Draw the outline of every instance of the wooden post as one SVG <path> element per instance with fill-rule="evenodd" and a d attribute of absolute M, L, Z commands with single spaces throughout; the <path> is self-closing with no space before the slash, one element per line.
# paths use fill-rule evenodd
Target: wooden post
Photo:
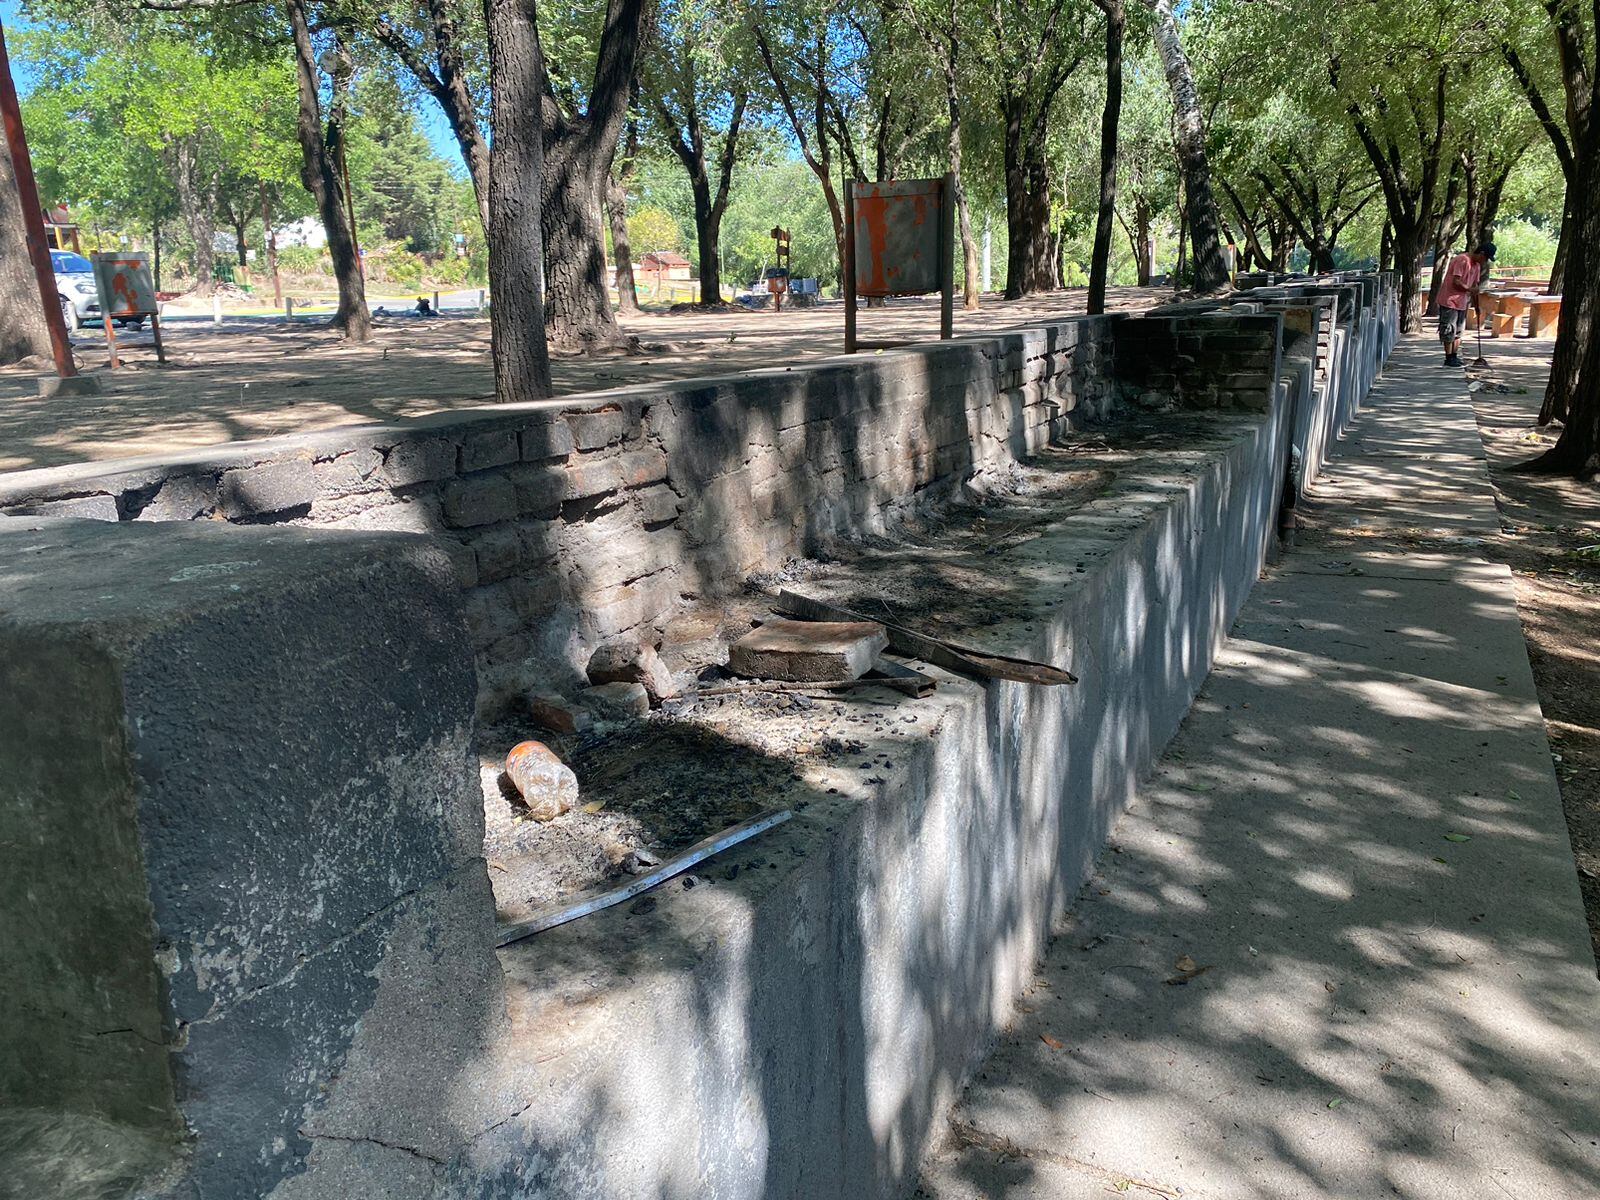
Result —
<path fill-rule="evenodd" d="M 60 378 L 71 378 L 78 374 L 73 358 L 51 264 L 41 205 L 27 145 L 5 43 L 3 24 L 0 24 L 0 114 L 17 183 L 17 192 L 22 209 L 28 250 L 34 267 L 40 299 L 50 336 L 54 361 Z"/>
<path fill-rule="evenodd" d="M 941 340 L 950 340 L 953 336 L 954 256 L 954 205 L 955 185 L 953 173 L 947 173 L 944 177 L 941 195 L 939 242 L 941 292 Z"/>
<path fill-rule="evenodd" d="M 159 312 L 151 314 L 152 331 L 158 362 L 164 366 L 166 362 L 161 332 L 160 316 Z"/>
<path fill-rule="evenodd" d="M 109 368 L 114 371 L 121 367 L 116 336 L 114 330 L 115 322 L 107 315 L 102 313 L 102 321 L 108 347 L 109 361 Z"/>
<path fill-rule="evenodd" d="M 843 278 L 845 309 L 845 353 L 853 354 L 857 347 L 857 311 L 854 194 L 855 181 L 847 178 L 844 182 L 844 249 Z"/>

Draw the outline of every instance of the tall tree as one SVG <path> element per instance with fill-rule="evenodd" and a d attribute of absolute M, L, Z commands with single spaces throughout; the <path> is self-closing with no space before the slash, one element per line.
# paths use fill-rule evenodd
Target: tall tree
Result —
<path fill-rule="evenodd" d="M 1600 470 L 1600 283 L 1600 204 L 1593 199 L 1600 194 L 1600 0 L 1587 16 L 1577 0 L 1542 0 L 1559 69 L 1572 152 L 1567 206 L 1569 231 L 1565 282 L 1552 371 L 1540 417 L 1541 422 L 1564 421 L 1563 431 L 1555 446 L 1535 463 L 1540 469 L 1590 477 Z"/>
<path fill-rule="evenodd" d="M 51 354 L 50 335 L 40 303 L 37 277 L 25 230 L 24 215 L 19 199 L 16 172 L 4 132 L 0 129 L 0 301 L 0 366 L 35 355 L 42 356 Z M 0 86 L 10 86 L 9 76 Z"/>
<path fill-rule="evenodd" d="M 1006 298 L 1012 299 L 1052 288 L 1058 278 L 1051 236 L 1052 179 L 1048 161 L 1048 133 L 1054 104 L 1063 87 L 1083 62 L 1088 41 L 1084 11 L 1071 0 L 990 0 L 983 67 L 997 106 L 1003 133 L 1003 171 L 1008 241 Z"/>
<path fill-rule="evenodd" d="M 604 21 L 595 49 L 593 71 L 586 86 L 577 83 L 578 67 L 545 61 L 542 41 L 539 61 L 544 64 L 540 102 L 544 131 L 542 171 L 546 330 L 551 343 L 570 350 L 613 350 L 633 345 L 617 323 L 609 300 L 601 219 L 604 192 L 620 135 L 628 114 L 637 58 L 650 9 L 645 0 L 607 0 Z"/>
<path fill-rule="evenodd" d="M 1119 130 L 1122 104 L 1123 47 L 1126 29 L 1126 11 L 1122 0 L 1094 0 L 1106 19 L 1105 44 L 1105 96 L 1101 123 L 1099 195 L 1087 300 L 1087 313 L 1099 314 L 1105 311 L 1111 249 L 1116 211 Z"/>
<path fill-rule="evenodd" d="M 742 80 L 741 30 L 733 14 L 716 0 L 658 0 L 652 59 L 640 76 L 656 127 L 688 176 L 693 197 L 701 306 L 721 303 L 720 230 L 727 208 L 749 94 Z M 717 161 L 713 169 L 708 152 L 714 142 Z"/>
<path fill-rule="evenodd" d="M 328 326 L 354 341 L 366 341 L 372 337 L 371 316 L 366 303 L 364 282 L 339 161 L 345 138 L 345 109 L 352 64 L 341 40 L 337 39 L 330 52 L 331 99 L 325 114 L 321 101 L 319 64 L 314 45 L 306 0 L 284 0 L 293 40 L 298 101 L 296 132 L 302 150 L 301 181 L 315 199 L 326 237 L 338 289 L 338 307 Z"/>
<path fill-rule="evenodd" d="M 540 109 L 544 73 L 534 0 L 488 0 L 487 14 L 492 85 L 492 133 L 489 180 L 489 273 L 492 292 L 491 340 L 497 402 L 522 402 L 548 396 L 551 389 L 542 289 L 544 252 L 539 214 L 543 198 L 542 167 L 544 132 Z"/>
<path fill-rule="evenodd" d="M 635 313 L 639 311 L 628 224 L 629 186 L 637 172 L 637 162 L 640 149 L 638 120 L 630 117 L 624 146 L 607 179 L 606 209 L 615 267 L 615 285 L 618 296 L 618 312 Z"/>
<path fill-rule="evenodd" d="M 1192 246 L 1195 290 L 1211 292 L 1228 284 L 1229 275 L 1219 240 L 1219 218 L 1212 188 L 1204 120 L 1192 67 L 1185 50 L 1170 0 L 1143 0 L 1154 17 L 1154 39 L 1164 67 L 1174 106 L 1173 140 L 1183 182 L 1184 219 Z"/>
<path fill-rule="evenodd" d="M 360 0 L 345 0 L 333 8 L 333 17 L 350 36 L 367 36 L 400 63 L 419 87 L 439 105 L 455 139 L 471 179 L 483 227 L 488 228 L 490 151 L 479 114 L 477 97 L 487 91 L 487 80 L 477 78 L 476 64 L 487 55 L 481 40 L 482 20 L 487 7 L 466 3 L 461 0 L 424 0 L 417 4 L 364 3 Z"/>
<path fill-rule="evenodd" d="M 981 287 L 978 246 L 973 231 L 963 160 L 963 107 L 962 48 L 966 26 L 960 0 L 909 0 L 902 9 L 932 55 L 943 84 L 947 122 L 948 167 L 952 179 L 957 212 L 957 227 L 962 247 L 965 310 L 976 310 L 980 307 Z"/>

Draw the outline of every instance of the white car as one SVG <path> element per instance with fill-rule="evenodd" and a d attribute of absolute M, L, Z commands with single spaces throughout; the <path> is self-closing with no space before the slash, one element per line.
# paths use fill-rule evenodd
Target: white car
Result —
<path fill-rule="evenodd" d="M 100 321 L 102 316 L 91 261 L 83 256 L 67 250 L 51 249 L 50 254 L 64 321 L 69 331 L 76 330 L 88 321 Z M 125 318 L 118 321 L 121 326 L 139 328 L 143 323 L 143 318 Z"/>

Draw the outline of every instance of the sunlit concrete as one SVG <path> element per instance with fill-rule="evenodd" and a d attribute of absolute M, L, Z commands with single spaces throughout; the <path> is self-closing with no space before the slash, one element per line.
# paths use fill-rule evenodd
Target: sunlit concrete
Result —
<path fill-rule="evenodd" d="M 1406 341 L 1315 492 L 1312 531 L 1251 596 L 1194 710 L 1125 818 L 1023 1003 L 1023 1014 L 951 1114 L 949 1142 L 924 1168 L 923 1195 L 941 1200 L 1103 1197 L 1106 1193 L 1195 1198 L 1535 1197 L 1572 1200 L 1600 1193 L 1600 995 L 1556 785 L 1507 570 L 1474 557 L 1472 537 L 1493 530 L 1494 504 L 1460 374 L 1438 370 L 1432 343 Z"/>

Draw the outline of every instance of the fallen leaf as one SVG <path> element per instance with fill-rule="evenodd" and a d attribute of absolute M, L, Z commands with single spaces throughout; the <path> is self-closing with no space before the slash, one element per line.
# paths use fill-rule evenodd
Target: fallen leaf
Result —
<path fill-rule="evenodd" d="M 1441 857 L 1434 856 L 1432 861 L 1443 865 L 1449 865 L 1447 860 Z"/>
<path fill-rule="evenodd" d="M 580 806 L 580 812 L 587 814 L 592 814 L 597 813 L 605 807 L 606 801 L 600 800 L 586 803 Z"/>
<path fill-rule="evenodd" d="M 1327 1105 L 1328 1109 L 1335 1109 L 1341 1106 L 1343 1102 L 1342 1098 L 1336 1098 L 1329 1101 Z"/>
<path fill-rule="evenodd" d="M 1465 843 L 1472 841 L 1471 836 L 1456 832 L 1451 832 L 1443 835 L 1446 840 L 1457 843 Z"/>
<path fill-rule="evenodd" d="M 1041 1034 L 1040 1038 L 1046 1045 L 1055 1050 L 1061 1050 L 1065 1048 L 1065 1044 L 1048 1034 Z"/>
<path fill-rule="evenodd" d="M 1324 989 L 1329 993 L 1334 993 L 1337 989 L 1336 985 L 1330 981 L 1324 981 Z"/>
<path fill-rule="evenodd" d="M 1518 792 L 1513 789 L 1509 789 L 1507 794 L 1509 799 L 1513 801 L 1521 801 L 1522 798 Z"/>
<path fill-rule="evenodd" d="M 1197 968 L 1196 961 L 1190 956 L 1186 954 L 1175 961 L 1175 967 L 1178 971 L 1186 973 L 1193 973 Z"/>

